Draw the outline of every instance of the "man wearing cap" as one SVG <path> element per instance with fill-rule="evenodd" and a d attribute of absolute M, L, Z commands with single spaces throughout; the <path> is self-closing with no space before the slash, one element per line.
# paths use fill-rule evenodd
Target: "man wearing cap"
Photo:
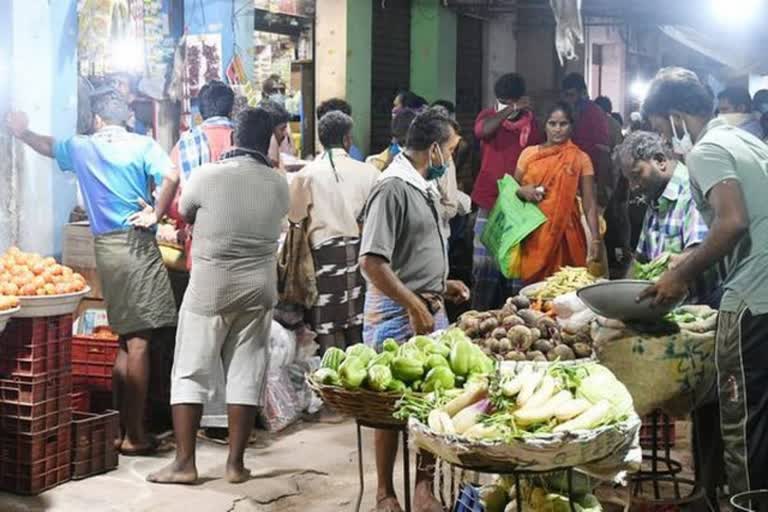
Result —
<path fill-rule="evenodd" d="M 54 158 L 62 170 L 74 172 L 77 176 L 94 236 L 97 268 L 105 296 L 110 327 L 120 336 L 120 349 L 113 370 L 113 381 L 124 434 L 119 449 L 126 455 L 144 455 L 154 451 L 155 447 L 145 431 L 143 422 L 149 377 L 149 342 L 155 330 L 175 325 L 177 320 L 175 304 L 168 276 L 155 240 L 154 226 L 170 205 L 178 185 L 178 172 L 163 149 L 151 138 L 127 132 L 125 125 L 131 114 L 123 95 L 111 88 L 95 93 L 93 98 L 94 134 L 59 140 L 29 131 L 27 114 L 16 111 L 7 115 L 7 124 L 11 133 L 42 155 Z"/>

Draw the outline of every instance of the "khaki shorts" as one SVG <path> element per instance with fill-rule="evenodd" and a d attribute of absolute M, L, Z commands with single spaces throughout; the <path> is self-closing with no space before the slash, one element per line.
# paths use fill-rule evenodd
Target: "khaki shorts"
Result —
<path fill-rule="evenodd" d="M 203 404 L 212 398 L 217 381 L 217 372 L 223 367 L 226 386 L 226 404 L 260 406 L 262 402 L 269 357 L 268 350 L 273 309 L 257 308 L 244 311 L 213 316 L 198 315 L 182 307 L 179 318 L 171 380 L 171 404 Z"/>

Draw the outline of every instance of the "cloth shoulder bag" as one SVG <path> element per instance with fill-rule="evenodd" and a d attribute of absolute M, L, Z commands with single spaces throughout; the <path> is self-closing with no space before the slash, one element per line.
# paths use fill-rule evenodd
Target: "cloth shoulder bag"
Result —
<path fill-rule="evenodd" d="M 278 257 L 278 289 L 280 300 L 285 303 L 297 304 L 307 308 L 313 307 L 318 296 L 314 263 L 308 237 L 308 218 L 299 223 L 291 223 L 284 243 Z"/>

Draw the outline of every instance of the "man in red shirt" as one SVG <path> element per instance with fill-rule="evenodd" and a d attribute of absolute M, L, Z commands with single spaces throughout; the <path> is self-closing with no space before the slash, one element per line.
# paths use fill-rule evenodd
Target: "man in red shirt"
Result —
<path fill-rule="evenodd" d="M 498 181 L 506 174 L 514 176 L 520 154 L 528 146 L 542 143 L 543 139 L 530 106 L 523 77 L 512 72 L 499 78 L 495 85 L 496 104 L 492 107 L 481 111 L 476 120 L 474 129 L 476 139 L 481 141 L 481 168 L 473 189 L 472 200 L 479 208 L 474 231 L 473 282 L 472 309 L 483 311 L 500 307 L 506 297 L 514 295 L 519 291 L 520 281 L 505 279 L 492 255 L 488 253 L 480 239 L 488 217 L 498 197 Z"/>

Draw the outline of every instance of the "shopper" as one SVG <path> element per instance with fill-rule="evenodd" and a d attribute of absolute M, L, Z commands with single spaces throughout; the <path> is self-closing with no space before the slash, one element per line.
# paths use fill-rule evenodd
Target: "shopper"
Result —
<path fill-rule="evenodd" d="M 676 266 L 686 257 L 705 239 L 708 229 L 693 200 L 688 168 L 676 158 L 670 146 L 655 132 L 638 131 L 630 134 L 623 144 L 618 147 L 614 154 L 615 163 L 624 173 L 632 191 L 643 195 L 649 205 L 634 257 L 642 263 L 650 262 L 668 253 L 673 254 L 671 266 Z M 718 309 L 720 293 L 717 271 L 713 268 L 698 277 L 687 299 L 690 304 L 706 304 Z"/>
<path fill-rule="evenodd" d="M 339 111 L 352 118 L 352 110 L 350 105 L 344 100 L 340 98 L 331 98 L 321 103 L 316 110 L 317 120 L 319 121 L 326 113 L 333 111 Z M 353 142 L 350 147 L 348 153 L 350 157 L 359 162 L 363 162 L 365 158 L 361 150 Z"/>
<path fill-rule="evenodd" d="M 273 121 L 273 135 L 270 141 L 268 156 L 273 166 L 281 169 L 285 169 L 285 155 L 290 159 L 297 156 L 297 152 L 289 124 L 291 119 L 290 115 L 283 105 L 273 100 L 265 100 L 259 103 L 259 106 L 271 114 Z"/>
<path fill-rule="evenodd" d="M 373 166 L 352 159 L 347 151 L 351 147 L 353 120 L 341 111 L 329 111 L 318 122 L 319 139 L 325 150 L 316 160 L 294 175 L 290 185 L 291 196 L 290 221 L 298 224 L 308 219 L 307 230 L 314 260 L 318 293 L 316 304 L 309 313 L 310 324 L 323 351 L 332 346 L 343 348 L 362 341 L 364 286 L 358 263 L 360 240 L 360 231 L 358 220 L 366 201 L 380 174 Z"/>
<path fill-rule="evenodd" d="M 481 237 L 491 211 L 498 197 L 498 182 L 505 174 L 514 175 L 520 154 L 526 147 L 540 143 L 543 139 L 530 106 L 523 77 L 511 72 L 499 78 L 495 85 L 496 104 L 480 112 L 474 126 L 475 138 L 481 142 L 481 166 L 472 194 L 472 199 L 479 207 L 475 224 L 473 264 L 473 287 L 472 308 L 481 311 L 499 308 L 507 297 L 516 295 L 520 288 L 520 280 L 508 280 L 504 278 L 496 261 L 481 242 Z"/>
<path fill-rule="evenodd" d="M 402 152 L 403 146 L 405 148 L 407 133 L 411 123 L 417 114 L 411 110 L 402 110 L 396 114 L 392 120 L 391 126 L 392 138 L 390 146 L 380 153 L 375 155 L 371 155 L 366 159 L 366 163 L 371 164 L 379 170 L 384 171 L 398 154 Z"/>
<path fill-rule="evenodd" d="M 763 140 L 763 131 L 759 117 L 754 114 L 752 110 L 752 100 L 748 90 L 743 87 L 732 86 L 725 89 L 718 94 L 717 99 L 717 109 L 720 117 L 729 124 L 740 128 Z"/>
<path fill-rule="evenodd" d="M 547 142 L 541 145 L 525 148 L 519 159 L 515 178 L 520 185 L 517 194 L 520 199 L 537 204 L 548 220 L 521 243 L 521 276 L 525 284 L 543 281 L 565 266 L 584 266 L 599 259 L 599 253 L 602 242 L 599 232 L 593 168 L 589 157 L 571 141 L 571 132 L 574 122 L 570 107 L 564 103 L 558 103 L 548 110 L 545 127 Z M 578 200 L 580 196 L 583 206 L 583 210 L 591 233 L 590 242 L 588 246 L 581 218 L 582 213 Z"/>
<path fill-rule="evenodd" d="M 222 364 L 225 373 L 229 428 L 229 455 L 226 465 L 226 478 L 231 484 L 248 480 L 250 473 L 244 466 L 243 456 L 255 419 L 256 407 L 261 405 L 269 357 L 268 344 L 273 308 L 277 300 L 276 279 L 276 252 L 282 221 L 288 210 L 289 194 L 286 178 L 273 170 L 266 154 L 272 132 L 272 116 L 263 109 L 247 109 L 238 116 L 235 137 L 236 146 L 221 162 L 205 165 L 195 171 L 182 194 L 180 212 L 196 228 L 191 279 L 181 307 L 171 379 L 171 401 L 177 447 L 176 458 L 170 465 L 147 478 L 152 483 L 195 483 L 198 477 L 195 461 L 195 442 L 204 403 L 211 393 L 215 384 L 211 379 L 217 365 Z"/>
<path fill-rule="evenodd" d="M 169 157 L 152 138 L 126 132 L 125 124 L 130 115 L 126 101 L 116 90 L 109 89 L 97 92 L 92 101 L 95 134 L 91 136 L 77 136 L 63 140 L 37 134 L 28 130 L 28 117 L 22 113 L 9 113 L 7 121 L 11 133 L 42 155 L 54 158 L 62 170 L 75 172 L 84 199 L 94 241 L 97 269 L 107 307 L 109 327 L 120 336 L 120 349 L 113 370 L 113 386 L 125 435 L 119 445 L 123 455 L 145 455 L 155 451 L 156 446 L 146 433 L 143 423 L 150 369 L 149 344 L 157 329 L 176 325 L 177 313 L 168 275 L 155 240 L 154 226 L 167 210 L 175 194 L 179 177 Z M 153 200 L 152 188 L 157 190 L 157 201 Z"/>
<path fill-rule="evenodd" d="M 710 230 L 703 242 L 675 268 L 668 271 L 641 296 L 653 296 L 655 303 L 672 303 L 683 297 L 696 277 L 716 265 L 721 265 L 725 291 L 721 302 L 716 343 L 716 355 L 721 426 L 725 447 L 725 467 L 731 493 L 768 488 L 768 444 L 764 441 L 768 428 L 768 395 L 764 392 L 768 379 L 768 345 L 764 342 L 768 332 L 768 202 L 765 197 L 768 189 L 768 147 L 750 134 L 713 117 L 713 98 L 694 73 L 683 68 L 666 68 L 657 73 L 643 106 L 644 113 L 655 129 L 672 141 L 675 152 L 684 156 L 689 169 L 693 197 Z"/>
<path fill-rule="evenodd" d="M 453 121 L 432 109 L 415 117 L 409 130 L 407 146 L 381 176 L 367 203 L 361 246 L 360 265 L 367 282 L 364 318 L 364 342 L 379 349 L 384 339 L 393 338 L 403 343 L 414 334 L 428 334 L 447 325 L 443 302 L 444 298 L 458 302 L 467 301 L 470 292 L 461 282 L 447 281 L 447 239 L 441 228 L 440 214 L 436 204 L 439 195 L 433 182 L 445 172 L 447 160 L 458 142 L 457 128 Z M 398 443 L 397 432 L 377 430 L 375 436 L 378 485 L 376 511 L 400 511 L 393 483 L 393 471 Z M 415 500 L 417 511 L 442 511 L 432 491 L 434 458 L 422 453 L 423 462 L 417 469 Z"/>

